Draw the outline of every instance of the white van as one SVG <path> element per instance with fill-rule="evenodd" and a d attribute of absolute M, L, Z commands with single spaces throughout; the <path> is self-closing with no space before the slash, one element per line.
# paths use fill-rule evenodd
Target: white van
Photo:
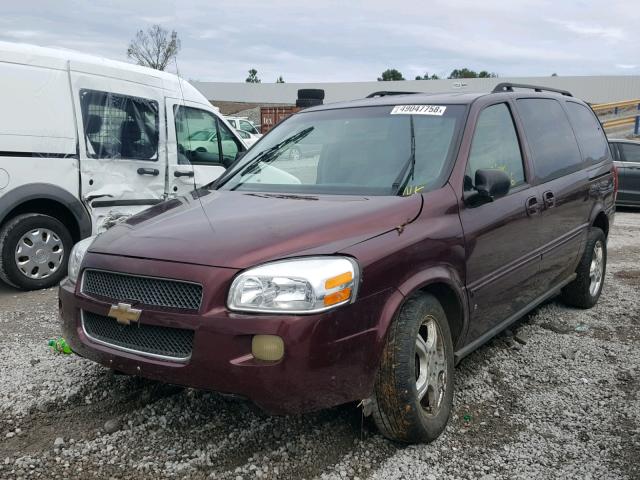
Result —
<path fill-rule="evenodd" d="M 235 131 L 196 88 L 175 75 L 122 62 L 108 60 L 71 51 L 0 42 L 0 279 L 23 289 L 43 288 L 57 284 L 66 274 L 67 259 L 73 243 L 104 229 L 114 222 L 173 196 L 182 195 L 217 178 L 246 147 Z"/>

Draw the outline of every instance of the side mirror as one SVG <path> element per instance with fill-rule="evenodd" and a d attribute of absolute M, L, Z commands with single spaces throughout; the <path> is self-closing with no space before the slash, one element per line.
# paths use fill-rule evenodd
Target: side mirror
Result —
<path fill-rule="evenodd" d="M 507 173 L 502 170 L 496 169 L 478 169 L 475 175 L 475 183 L 472 187 L 476 192 L 467 197 L 466 202 L 472 206 L 478 206 L 482 204 L 494 201 L 496 199 L 506 195 L 509 191 L 511 184 L 511 179 Z"/>

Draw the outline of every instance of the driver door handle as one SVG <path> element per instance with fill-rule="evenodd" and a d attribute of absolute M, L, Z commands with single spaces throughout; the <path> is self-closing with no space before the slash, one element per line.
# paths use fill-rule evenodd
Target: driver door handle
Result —
<path fill-rule="evenodd" d="M 174 170 L 174 176 L 177 177 L 182 177 L 184 176 L 188 177 L 192 177 L 194 176 L 194 172 L 192 171 L 185 172 L 176 170 L 175 172 Z"/>
<path fill-rule="evenodd" d="M 140 175 L 147 175 L 158 176 L 159 174 L 159 170 L 154 168 L 138 168 L 136 172 Z"/>
<path fill-rule="evenodd" d="M 544 203 L 546 208 L 552 208 L 555 206 L 555 202 L 556 202 L 554 194 L 550 191 L 546 191 L 543 195 Z"/>

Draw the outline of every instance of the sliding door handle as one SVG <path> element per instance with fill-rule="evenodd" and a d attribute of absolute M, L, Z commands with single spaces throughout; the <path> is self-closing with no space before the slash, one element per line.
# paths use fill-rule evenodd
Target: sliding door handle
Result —
<path fill-rule="evenodd" d="M 529 197 L 526 201 L 526 211 L 528 216 L 532 216 L 537 214 L 539 213 L 541 209 L 541 205 L 536 197 Z"/>

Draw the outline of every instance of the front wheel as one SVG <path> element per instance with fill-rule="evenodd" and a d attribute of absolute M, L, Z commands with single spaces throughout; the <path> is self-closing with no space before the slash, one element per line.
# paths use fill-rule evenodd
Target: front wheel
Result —
<path fill-rule="evenodd" d="M 32 290 L 51 287 L 58 284 L 66 275 L 68 258 L 73 242 L 70 234 L 65 226 L 55 218 L 40 214 L 22 214 L 8 221 L 0 230 L 0 279 L 13 286 L 27 290 Z"/>
<path fill-rule="evenodd" d="M 383 435 L 392 440 L 408 443 L 429 442 L 437 438 L 446 427 L 452 407 L 454 379 L 453 347 L 448 322 L 441 304 L 431 294 L 419 293 L 409 299 L 403 306 L 398 316 L 390 326 L 374 389 L 373 415 L 375 423 Z"/>
<path fill-rule="evenodd" d="M 592 227 L 589 231 L 586 246 L 582 257 L 576 271 L 576 278 L 562 290 L 562 298 L 564 302 L 571 306 L 585 309 L 593 307 L 597 302 L 602 291 L 606 271 L 607 253 L 607 247 L 605 234 L 600 228 Z"/>

